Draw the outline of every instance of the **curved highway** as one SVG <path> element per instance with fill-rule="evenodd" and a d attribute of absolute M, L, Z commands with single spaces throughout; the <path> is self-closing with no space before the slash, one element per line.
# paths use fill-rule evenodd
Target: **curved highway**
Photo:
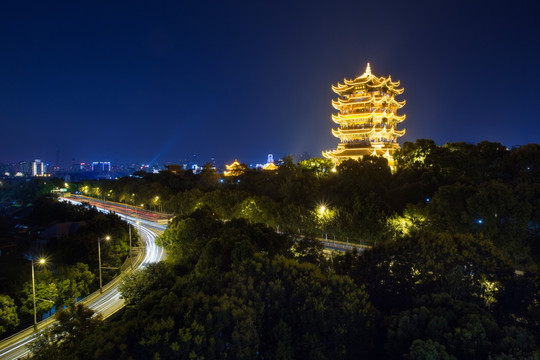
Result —
<path fill-rule="evenodd" d="M 136 226 L 144 244 L 144 253 L 139 252 L 139 256 L 135 262 L 136 266 L 134 269 L 140 269 L 151 263 L 158 262 L 164 259 L 166 255 L 163 248 L 156 244 L 156 238 L 159 232 L 165 229 L 165 226 L 157 224 L 147 220 L 142 220 L 129 216 L 118 214 L 125 220 L 133 224 L 140 223 Z M 127 271 L 122 273 L 103 287 L 103 295 L 97 291 L 80 301 L 85 304 L 91 309 L 100 314 L 105 318 L 111 316 L 124 306 L 124 300 L 120 298 L 118 287 L 124 275 L 130 271 L 129 266 Z M 32 342 L 35 336 L 49 326 L 54 323 L 54 316 L 38 323 L 38 333 L 35 333 L 32 326 L 1 341 L 0 342 L 0 360 L 6 360 L 18 359 L 29 354 L 28 344 Z M 67 199 L 63 199 L 72 202 L 77 203 L 77 202 Z M 107 212 L 109 210 L 101 209 L 99 210 Z"/>

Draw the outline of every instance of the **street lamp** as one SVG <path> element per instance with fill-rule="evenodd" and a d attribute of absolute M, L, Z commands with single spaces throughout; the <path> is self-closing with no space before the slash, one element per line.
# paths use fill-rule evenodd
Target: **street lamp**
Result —
<path fill-rule="evenodd" d="M 34 331 L 38 331 L 37 324 L 37 317 L 36 302 L 35 285 L 34 264 L 34 260 L 32 257 L 31 261 L 32 267 L 32 284 L 33 304 L 33 311 Z M 41 265 L 45 264 L 46 260 L 42 258 L 38 261 Z"/>
<path fill-rule="evenodd" d="M 102 272 L 101 259 L 100 244 L 101 238 L 98 237 L 98 252 L 99 270 L 99 275 L 100 289 L 100 293 L 103 293 L 102 280 Z M 111 239 L 110 236 L 105 236 L 104 239 L 108 241 L 109 240 Z"/>
<path fill-rule="evenodd" d="M 160 208 L 162 207 L 159 205 L 161 205 L 159 200 L 160 198 L 159 196 L 155 196 L 155 200 L 158 210 L 161 212 Z"/>
<path fill-rule="evenodd" d="M 326 206 L 325 205 L 321 205 L 319 208 L 319 212 L 321 220 L 323 224 L 323 229 L 325 233 L 325 239 L 327 242 L 328 238 L 327 240 L 326 222 L 327 218 L 326 220 L 325 212 L 328 210 Z"/>

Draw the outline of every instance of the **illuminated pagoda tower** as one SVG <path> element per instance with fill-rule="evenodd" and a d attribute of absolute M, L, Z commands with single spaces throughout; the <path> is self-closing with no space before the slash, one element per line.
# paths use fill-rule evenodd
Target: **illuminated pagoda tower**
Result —
<path fill-rule="evenodd" d="M 224 176 L 239 176 L 243 174 L 244 173 L 246 169 L 245 165 L 239 163 L 237 159 L 233 162 L 233 163 L 229 165 L 225 165 L 227 170 L 223 172 Z"/>
<path fill-rule="evenodd" d="M 405 120 L 406 115 L 398 115 L 397 111 L 405 105 L 405 101 L 396 101 L 395 96 L 403 93 L 404 89 L 399 87 L 400 81 L 393 82 L 390 77 L 378 77 L 372 74 L 370 64 L 368 63 L 364 74 L 352 80 L 345 79 L 343 84 L 339 83 L 331 88 L 338 96 L 338 100 L 332 100 L 332 105 L 340 113 L 332 115 L 332 120 L 339 125 L 339 129 L 332 129 L 332 134 L 341 140 L 336 150 L 328 151 L 323 151 L 323 156 L 332 160 L 337 164 L 348 159 L 360 159 L 365 155 L 371 155 L 384 156 L 392 168 L 394 164 L 393 157 L 394 150 L 399 149 L 397 138 L 405 134 L 405 130 L 396 130 L 397 124 Z"/>

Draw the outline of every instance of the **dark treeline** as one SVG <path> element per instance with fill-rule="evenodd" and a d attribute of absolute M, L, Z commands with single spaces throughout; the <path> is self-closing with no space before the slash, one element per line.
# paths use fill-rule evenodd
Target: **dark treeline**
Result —
<path fill-rule="evenodd" d="M 0 255 L 0 335 L 28 326 L 32 323 L 33 311 L 31 273 L 31 258 L 35 260 L 35 273 L 36 297 L 40 299 L 36 303 L 38 319 L 54 307 L 61 308 L 78 298 L 87 295 L 99 287 L 97 239 L 106 235 L 111 235 L 111 241 L 103 244 L 101 253 L 103 262 L 109 266 L 119 267 L 126 258 L 128 250 L 128 225 L 115 215 L 106 215 L 87 205 L 76 206 L 58 201 L 49 195 L 52 188 L 46 183 L 52 184 L 59 183 L 58 179 L 35 179 L 30 181 L 17 183 L 13 186 L 8 185 L 2 192 L 4 201 L 9 200 L 11 205 L 3 209 L 3 214 L 0 218 L 0 241 L 3 245 Z M 116 271 L 104 271 L 103 278 L 106 283 L 115 275 Z M 55 226 L 63 226 L 71 231 L 58 233 Z M 39 264 L 39 258 L 45 258 L 45 264 Z"/>
<path fill-rule="evenodd" d="M 325 233 L 331 239 L 361 243 L 371 245 L 395 240 L 397 236 L 422 228 L 437 232 L 467 233 L 478 234 L 494 243 L 518 269 L 535 270 L 539 255 L 540 215 L 540 146 L 532 144 L 509 150 L 497 143 L 484 142 L 477 144 L 454 143 L 438 146 L 431 140 L 421 140 L 406 144 L 396 155 L 397 171 L 392 174 L 384 158 L 366 156 L 362 161 L 344 161 L 333 173 L 331 161 L 315 158 L 295 164 L 290 156 L 282 159 L 279 169 L 273 172 L 246 169 L 242 175 L 235 177 L 223 177 L 208 167 L 196 175 L 189 171 L 174 174 L 167 171 L 114 181 L 86 182 L 78 185 L 80 191 L 89 195 L 146 207 L 176 215 L 187 215 L 204 205 L 210 206 L 221 219 L 244 218 L 253 223 L 261 222 L 282 232 L 313 235 Z"/>
<path fill-rule="evenodd" d="M 169 256 L 167 261 L 133 274 L 122 286 L 127 308 L 119 320 L 100 325 L 90 319 L 85 309 L 70 308 L 61 322 L 34 347 L 36 359 L 53 353 L 56 359 L 173 359 L 403 359 L 491 359 L 538 358 L 540 286 L 538 275 L 538 218 L 540 147 L 533 144 L 510 150 L 494 143 L 435 145 L 431 140 L 406 143 L 397 157 L 398 169 L 392 174 L 384 159 L 367 157 L 360 161 L 345 161 L 334 173 L 329 163 L 319 158 L 296 164 L 286 157 L 276 173 L 246 171 L 243 175 L 220 182 L 220 177 L 209 169 L 199 175 L 167 173 L 98 184 L 102 192 L 123 201 L 122 194 L 147 203 L 157 195 L 167 211 L 178 214 L 162 237 Z M 368 242 L 374 247 L 361 253 L 325 252 L 316 238 L 324 232 L 345 239 Z"/>

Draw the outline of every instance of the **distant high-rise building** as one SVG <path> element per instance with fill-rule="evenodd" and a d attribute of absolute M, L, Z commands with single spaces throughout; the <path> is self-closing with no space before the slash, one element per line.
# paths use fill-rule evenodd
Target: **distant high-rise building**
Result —
<path fill-rule="evenodd" d="M 32 162 L 32 176 L 44 176 L 45 174 L 45 165 L 41 160 L 37 159 Z"/>
<path fill-rule="evenodd" d="M 18 173 L 20 173 L 24 176 L 28 176 L 31 175 L 31 168 L 29 163 L 25 161 L 19 163 Z"/>
<path fill-rule="evenodd" d="M 110 172 L 111 170 L 111 166 L 110 162 L 92 162 L 92 171 L 95 172 Z"/>

